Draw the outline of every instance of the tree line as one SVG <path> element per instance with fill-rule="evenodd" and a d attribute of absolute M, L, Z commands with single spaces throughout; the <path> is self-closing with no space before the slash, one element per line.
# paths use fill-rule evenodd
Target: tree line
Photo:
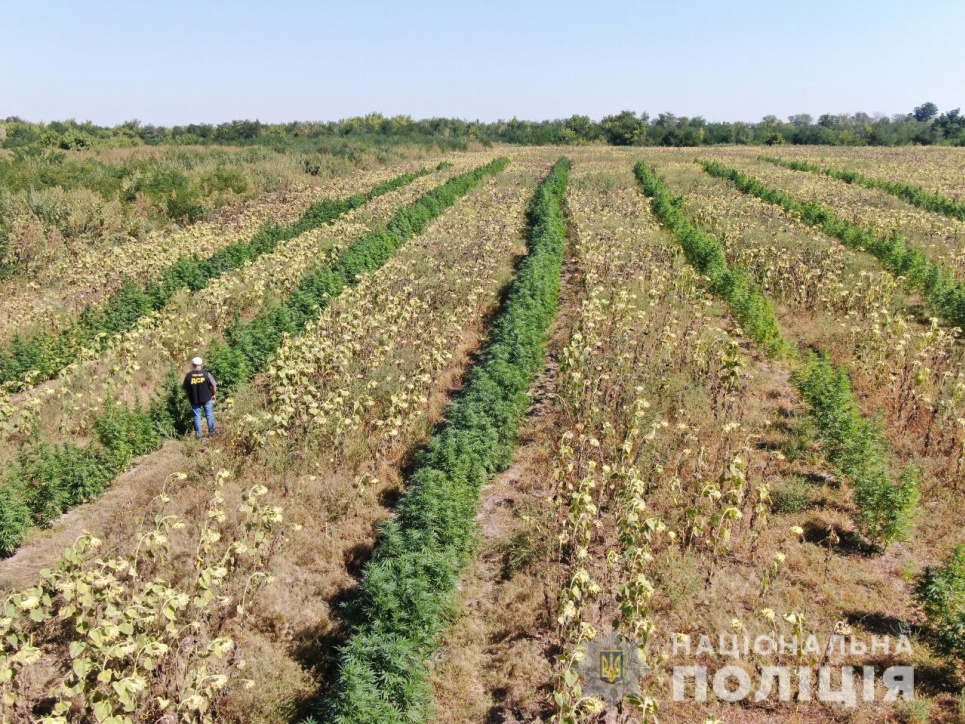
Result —
<path fill-rule="evenodd" d="M 0 145 L 6 148 L 43 147 L 73 150 L 110 146 L 159 145 L 253 145 L 310 147 L 319 143 L 351 139 L 382 145 L 388 143 L 440 143 L 453 148 L 472 142 L 535 145 L 574 145 L 597 143 L 619 146 L 664 146 L 813 144 L 850 146 L 943 145 L 965 146 L 965 117 L 957 108 L 940 114 L 937 106 L 929 101 L 907 113 L 890 116 L 863 114 L 822 114 L 816 119 L 808 113 L 794 114 L 783 120 L 769 114 L 757 123 L 708 121 L 701 116 L 687 117 L 663 112 L 654 117 L 628 110 L 596 120 L 578 114 L 565 119 L 534 121 L 514 119 L 487 123 L 447 118 L 414 119 L 406 115 L 388 117 L 378 113 L 336 121 L 269 124 L 254 120 L 239 120 L 217 124 L 191 124 L 166 127 L 130 121 L 111 127 L 70 120 L 35 124 L 14 116 L 0 124 Z"/>

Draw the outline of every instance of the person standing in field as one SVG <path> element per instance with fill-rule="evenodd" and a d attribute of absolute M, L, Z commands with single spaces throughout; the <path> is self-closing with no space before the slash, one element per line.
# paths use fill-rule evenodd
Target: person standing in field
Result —
<path fill-rule="evenodd" d="M 203 369 L 203 359 L 195 356 L 192 360 L 193 369 L 186 375 L 182 386 L 191 404 L 194 415 L 194 426 L 197 438 L 202 438 L 202 412 L 206 419 L 209 437 L 215 434 L 214 406 L 217 390 L 217 383 L 211 373 Z"/>

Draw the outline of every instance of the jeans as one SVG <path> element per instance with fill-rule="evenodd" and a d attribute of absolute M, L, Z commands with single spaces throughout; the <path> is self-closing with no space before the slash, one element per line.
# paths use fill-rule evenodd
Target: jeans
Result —
<path fill-rule="evenodd" d="M 194 414 L 194 429 L 198 438 L 202 438 L 202 411 L 207 421 L 208 434 L 212 436 L 215 432 L 214 407 L 214 400 L 210 400 L 203 405 L 196 406 L 192 405 L 192 409 Z"/>

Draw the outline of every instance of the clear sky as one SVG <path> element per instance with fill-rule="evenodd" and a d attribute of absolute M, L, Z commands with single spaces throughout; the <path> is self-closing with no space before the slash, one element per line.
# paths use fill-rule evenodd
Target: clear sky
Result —
<path fill-rule="evenodd" d="M 625 109 L 703 116 L 709 120 L 758 120 L 766 114 L 841 112 L 907 112 L 924 101 L 934 101 L 942 110 L 965 105 L 965 0 L 639 0 L 589 0 L 460 2 L 456 0 L 222 1 L 0 0 L 0 118 L 15 114 L 34 121 L 74 118 L 108 125 L 131 119 L 163 125 L 249 118 L 268 122 L 335 119 L 372 112 L 488 120 L 561 118 L 578 112 L 596 118 Z"/>

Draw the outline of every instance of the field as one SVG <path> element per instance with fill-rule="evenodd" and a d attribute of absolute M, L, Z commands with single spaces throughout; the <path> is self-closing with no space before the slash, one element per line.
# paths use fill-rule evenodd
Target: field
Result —
<path fill-rule="evenodd" d="M 67 191 L 2 191 L 0 217 L 8 229 L 0 284 L 0 596 L 0 722 L 125 722 L 560 722 L 965 722 L 965 262 L 965 153 L 955 148 L 704 147 L 698 148 L 470 146 L 465 150 L 403 147 L 352 161 L 200 150 L 182 174 L 197 192 L 197 214 L 169 210 L 179 194 L 118 196 L 88 180 Z M 638 689 L 614 706 L 604 707 L 584 674 L 600 641 L 610 633 L 628 643 L 626 682 Z M 179 382 L 198 353 L 219 382 L 217 435 L 196 441 Z M 914 698 L 888 677 L 914 669 Z M 700 666 L 708 673 L 706 697 L 693 682 Z M 106 170 L 135 162 L 121 156 L 101 161 Z"/>

